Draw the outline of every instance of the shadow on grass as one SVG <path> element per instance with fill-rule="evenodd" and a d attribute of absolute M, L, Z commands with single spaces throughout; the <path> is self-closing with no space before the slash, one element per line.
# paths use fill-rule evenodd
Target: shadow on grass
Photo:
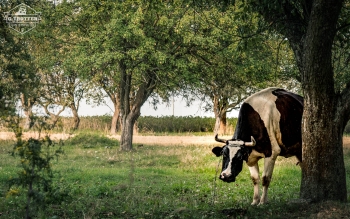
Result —
<path fill-rule="evenodd" d="M 316 203 L 312 204 L 302 203 L 271 203 L 261 206 L 250 206 L 246 208 L 231 208 L 218 211 L 218 218 L 282 218 L 335 218 L 350 218 L 350 203 L 343 203 L 328 201 L 326 202 Z"/>

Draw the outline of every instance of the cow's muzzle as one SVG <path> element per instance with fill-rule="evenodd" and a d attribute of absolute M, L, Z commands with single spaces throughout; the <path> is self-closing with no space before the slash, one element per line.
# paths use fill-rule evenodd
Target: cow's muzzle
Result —
<path fill-rule="evenodd" d="M 225 182 L 229 182 L 227 183 L 233 182 L 235 181 L 235 177 L 231 174 L 222 173 L 219 178 L 220 179 L 224 181 Z"/>

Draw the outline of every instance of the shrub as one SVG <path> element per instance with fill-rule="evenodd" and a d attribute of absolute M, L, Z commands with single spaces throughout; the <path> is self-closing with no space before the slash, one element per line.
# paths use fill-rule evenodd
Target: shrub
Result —
<path fill-rule="evenodd" d="M 52 186 L 54 175 L 51 166 L 51 161 L 63 153 L 60 146 L 57 150 L 53 149 L 54 144 L 47 135 L 44 139 L 35 139 L 31 138 L 27 140 L 22 140 L 21 136 L 21 132 L 16 133 L 17 141 L 14 147 L 12 155 L 20 157 L 20 165 L 22 169 L 17 173 L 17 177 L 12 178 L 10 181 L 10 188 L 7 197 L 19 194 L 18 186 L 24 189 L 26 197 L 25 210 L 26 208 L 25 218 L 31 218 L 35 217 L 39 210 L 43 210 L 47 204 L 55 200 L 51 199 L 57 194 L 60 193 Z"/>
<path fill-rule="evenodd" d="M 111 139 L 105 136 L 93 133 L 81 133 L 65 141 L 65 144 L 72 145 L 84 148 L 107 147 L 110 147 L 119 146 L 119 142 L 116 140 Z"/>

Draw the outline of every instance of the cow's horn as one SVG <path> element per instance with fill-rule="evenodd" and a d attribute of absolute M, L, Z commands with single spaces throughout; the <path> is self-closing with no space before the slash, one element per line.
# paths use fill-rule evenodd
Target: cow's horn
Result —
<path fill-rule="evenodd" d="M 226 140 L 220 139 L 218 138 L 218 134 L 215 135 L 215 140 L 218 142 L 226 143 Z"/>
<path fill-rule="evenodd" d="M 245 146 L 252 146 L 252 147 L 256 145 L 256 142 L 253 136 L 251 136 L 251 142 L 245 142 Z"/>

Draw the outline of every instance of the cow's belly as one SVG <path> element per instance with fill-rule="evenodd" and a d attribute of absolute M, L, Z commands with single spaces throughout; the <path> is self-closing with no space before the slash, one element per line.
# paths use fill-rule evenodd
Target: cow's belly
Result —
<path fill-rule="evenodd" d="M 296 144 L 290 146 L 286 146 L 282 145 L 279 147 L 281 147 L 281 151 L 279 155 L 284 157 L 289 158 L 287 157 L 297 156 L 297 157 L 301 162 L 301 158 L 302 150 L 301 145 L 298 141 Z"/>

